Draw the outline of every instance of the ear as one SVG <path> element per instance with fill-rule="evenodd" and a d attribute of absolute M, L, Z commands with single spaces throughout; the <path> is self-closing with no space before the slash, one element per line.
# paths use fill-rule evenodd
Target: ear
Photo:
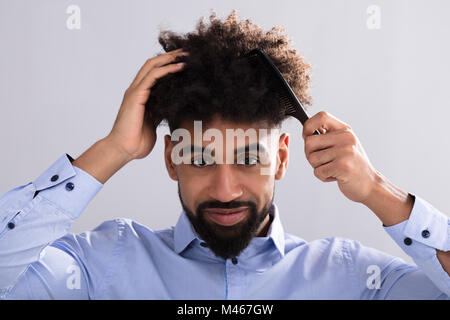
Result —
<path fill-rule="evenodd" d="M 166 168 L 171 179 L 178 181 L 178 178 L 176 170 L 176 166 L 172 161 L 171 155 L 174 144 L 171 140 L 171 136 L 169 135 L 165 135 L 164 138 L 165 148 L 164 155 Z"/>
<path fill-rule="evenodd" d="M 289 154 L 289 135 L 286 133 L 284 133 L 280 136 L 279 141 L 279 145 L 277 157 L 277 169 L 275 173 L 275 180 L 279 180 L 282 179 L 287 169 Z"/>

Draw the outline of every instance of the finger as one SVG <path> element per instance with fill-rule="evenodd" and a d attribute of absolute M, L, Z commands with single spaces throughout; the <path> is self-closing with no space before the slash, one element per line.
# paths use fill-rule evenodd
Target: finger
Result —
<path fill-rule="evenodd" d="M 134 81 L 132 82 L 131 86 L 135 86 L 142 81 L 142 80 L 145 76 L 152 68 L 162 66 L 175 61 L 178 57 L 187 54 L 182 51 L 182 47 L 181 49 L 174 50 L 157 56 L 149 59 L 146 62 L 141 68 L 136 76 Z"/>
<path fill-rule="evenodd" d="M 335 165 L 335 160 L 330 162 L 322 165 L 314 169 L 314 175 L 320 180 L 324 182 L 328 182 L 337 181 L 336 177 L 334 177 Z"/>
<path fill-rule="evenodd" d="M 322 133 L 327 133 L 331 131 L 346 128 L 350 128 L 349 125 L 339 120 L 330 114 L 324 111 L 320 111 L 312 117 L 307 120 L 303 126 L 303 130 L 302 134 L 303 138 L 304 138 L 313 134 L 315 130 L 317 130 Z"/>
<path fill-rule="evenodd" d="M 344 143 L 343 139 L 340 138 L 342 134 L 350 129 L 339 129 L 341 130 L 331 131 L 325 134 L 319 135 L 312 135 L 305 137 L 304 148 L 307 159 L 311 153 L 328 148 L 339 145 Z"/>
<path fill-rule="evenodd" d="M 331 148 L 330 148 L 323 150 L 312 152 L 307 158 L 307 159 L 313 168 L 315 168 L 332 161 L 337 158 L 337 153 L 338 149 L 335 147 Z"/>
<path fill-rule="evenodd" d="M 147 59 L 147 60 L 138 72 L 130 87 L 135 87 L 139 83 L 140 83 L 145 76 L 151 69 L 155 67 L 159 67 L 173 62 L 179 57 L 188 54 L 182 51 L 182 48 L 179 49 L 175 50 L 167 52 L 168 53 L 161 54 L 155 57 Z"/>
<path fill-rule="evenodd" d="M 159 79 L 170 73 L 174 73 L 182 70 L 184 66 L 185 65 L 179 64 L 169 64 L 161 67 L 157 67 L 148 72 L 147 74 L 137 86 L 136 88 L 139 90 L 149 90 L 156 82 Z"/>

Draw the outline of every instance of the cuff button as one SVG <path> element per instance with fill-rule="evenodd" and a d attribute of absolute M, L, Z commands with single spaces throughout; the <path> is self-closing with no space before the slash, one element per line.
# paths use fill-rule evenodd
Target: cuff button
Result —
<path fill-rule="evenodd" d="M 74 184 L 72 182 L 68 182 L 70 183 L 67 183 L 65 187 L 67 191 L 72 191 L 74 188 Z"/>
<path fill-rule="evenodd" d="M 56 182 L 54 181 L 58 180 L 59 176 L 57 175 L 53 175 L 50 180 L 53 182 Z"/>
<path fill-rule="evenodd" d="M 407 237 L 406 237 L 403 242 L 404 242 L 404 244 L 408 246 L 412 244 L 412 242 L 411 238 Z"/>
<path fill-rule="evenodd" d="M 430 234 L 431 233 L 427 230 L 423 230 L 421 234 L 423 238 L 429 238 Z"/>
<path fill-rule="evenodd" d="M 8 228 L 10 229 L 14 229 L 15 228 L 15 224 L 13 222 L 9 222 L 7 225 Z"/>

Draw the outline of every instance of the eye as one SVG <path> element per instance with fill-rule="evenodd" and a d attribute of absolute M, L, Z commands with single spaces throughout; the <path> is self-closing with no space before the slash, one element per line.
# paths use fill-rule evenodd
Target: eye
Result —
<path fill-rule="evenodd" d="M 247 166 L 251 166 L 255 165 L 259 163 L 259 159 L 256 155 L 248 154 L 246 155 L 239 155 L 237 161 L 238 164 Z"/>
<path fill-rule="evenodd" d="M 192 159 L 191 164 L 199 168 L 202 168 L 213 164 L 213 161 L 210 159 L 204 159 L 203 157 L 199 156 L 197 157 Z"/>

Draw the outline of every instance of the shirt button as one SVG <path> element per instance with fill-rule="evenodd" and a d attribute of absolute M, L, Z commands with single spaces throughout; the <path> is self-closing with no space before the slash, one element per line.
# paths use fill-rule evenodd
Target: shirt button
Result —
<path fill-rule="evenodd" d="M 14 229 L 15 228 L 15 224 L 13 222 L 9 222 L 7 225 L 8 228 L 10 229 Z"/>
<path fill-rule="evenodd" d="M 412 244 L 412 240 L 408 237 L 407 236 L 404 240 L 404 244 L 409 246 L 410 245 Z"/>
<path fill-rule="evenodd" d="M 201 242 L 200 245 L 203 247 L 208 247 L 208 246 L 205 242 Z"/>
<path fill-rule="evenodd" d="M 74 188 L 74 184 L 72 182 L 68 182 L 70 183 L 67 183 L 65 187 L 67 191 L 72 191 Z"/>
<path fill-rule="evenodd" d="M 422 233 L 421 232 L 423 238 L 428 238 L 430 236 L 430 232 L 427 230 L 423 230 Z"/>
<path fill-rule="evenodd" d="M 238 261 L 236 257 L 233 257 L 231 260 L 234 265 L 235 265 L 239 262 Z"/>
<path fill-rule="evenodd" d="M 54 175 L 51 177 L 51 181 L 54 182 L 57 180 L 58 180 L 59 176 L 58 175 Z"/>

